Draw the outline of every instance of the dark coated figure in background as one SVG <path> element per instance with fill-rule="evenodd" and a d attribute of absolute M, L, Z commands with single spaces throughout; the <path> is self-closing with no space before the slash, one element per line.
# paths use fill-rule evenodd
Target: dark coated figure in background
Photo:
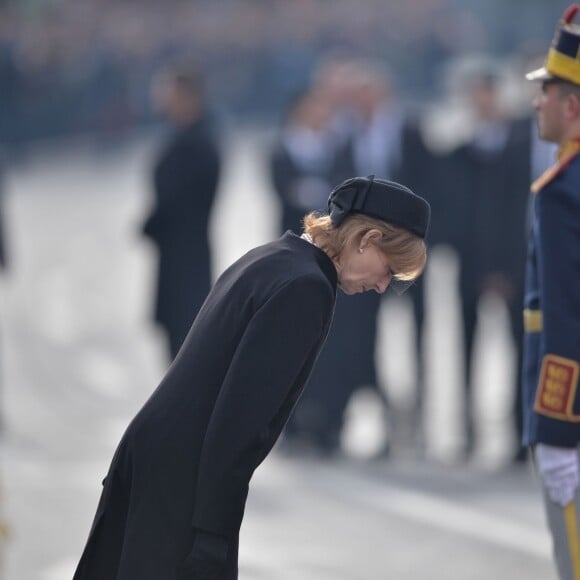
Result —
<path fill-rule="evenodd" d="M 493 61 L 481 61 L 474 64 L 463 81 L 475 119 L 475 130 L 471 139 L 448 155 L 446 173 L 450 199 L 449 209 L 453 213 L 449 220 L 451 240 L 457 251 L 460 262 L 460 292 L 465 348 L 464 355 L 465 383 L 466 457 L 470 456 L 476 444 L 474 427 L 472 375 L 474 345 L 479 301 L 484 294 L 493 293 L 505 302 L 508 309 L 516 352 L 516 376 L 513 385 L 514 402 L 511 410 L 519 441 L 522 431 L 522 417 L 519 381 L 522 359 L 521 341 L 523 334 L 523 324 L 521 314 L 527 234 L 526 230 L 530 167 L 530 150 L 529 135 L 521 130 L 521 124 L 507 117 L 502 109 L 500 95 L 501 77 L 499 68 Z M 519 447 L 514 459 L 525 459 L 523 449 Z"/>
<path fill-rule="evenodd" d="M 367 178 L 352 178 L 331 191 L 327 215 L 312 213 L 306 216 L 303 236 L 288 232 L 281 238 L 248 252 L 225 271 L 213 286 L 180 350 L 161 383 L 130 424 L 117 449 L 106 479 L 89 538 L 73 580 L 236 580 L 238 576 L 238 539 L 252 473 L 271 451 L 303 389 L 328 332 L 334 309 L 337 285 L 348 295 L 369 291 L 384 292 L 392 281 L 410 281 L 422 273 L 426 260 L 425 237 L 429 221 L 429 204 L 400 184 Z M 353 344 L 361 338 L 352 334 Z"/>
<path fill-rule="evenodd" d="M 339 294 L 331 328 L 324 347 L 309 380 L 309 387 L 300 400 L 285 429 L 282 449 L 287 453 L 327 455 L 335 453 L 339 448 L 344 409 L 355 386 L 374 381 L 374 373 L 365 372 L 363 379 L 360 370 L 369 368 L 367 361 L 374 367 L 374 332 L 368 332 L 374 326 L 362 326 L 358 305 L 367 296 L 346 297 Z M 301 232 L 303 226 L 302 221 L 306 212 L 323 210 L 327 203 L 328 193 L 337 173 L 335 139 L 330 129 L 335 111 L 327 96 L 316 87 L 311 87 L 295 97 L 290 104 L 271 156 L 270 167 L 273 186 L 281 205 L 281 231 Z M 353 344 L 352 334 L 360 335 L 360 340 Z M 347 315 L 354 308 L 355 316 Z"/>
<path fill-rule="evenodd" d="M 167 333 L 171 358 L 175 357 L 210 287 L 211 281 L 211 266 L 208 233 L 208 222 L 217 190 L 220 171 L 220 155 L 212 124 L 205 106 L 203 80 L 199 72 L 186 65 L 179 65 L 161 72 L 153 81 L 153 97 L 156 104 L 176 129 L 161 154 L 154 168 L 154 205 L 142 231 L 153 241 L 159 250 L 159 256 L 155 319 Z"/>
<path fill-rule="evenodd" d="M 274 147 L 270 161 L 271 176 L 274 188 L 279 197 L 282 213 L 282 231 L 300 231 L 304 215 L 311 211 L 323 209 L 326 205 L 328 193 L 334 180 L 336 157 L 329 132 L 332 109 L 317 91 L 309 89 L 294 97 L 288 108 L 281 130 Z"/>
<path fill-rule="evenodd" d="M 375 174 L 380 177 L 406 184 L 430 203 L 432 215 L 437 214 L 437 220 L 432 220 L 428 242 L 430 246 L 443 225 L 445 214 L 437 184 L 438 176 L 433 170 L 433 156 L 424 143 L 419 126 L 419 121 L 398 96 L 395 82 L 382 62 L 362 59 L 343 64 L 343 75 L 348 77 L 342 90 L 345 94 L 342 108 L 349 123 L 349 132 L 336 153 L 335 174 L 339 180 L 351 174 Z M 423 374 L 421 351 L 421 332 L 423 325 L 423 285 L 421 276 L 407 292 L 414 306 L 415 314 L 418 362 L 417 408 L 411 417 L 401 408 L 393 408 L 387 396 L 389 385 L 383 385 L 376 361 L 379 315 L 383 297 L 370 293 L 347 300 L 338 298 L 336 312 L 331 333 L 312 378 L 321 382 L 321 389 L 308 389 L 306 398 L 313 398 L 319 393 L 318 410 L 325 420 L 327 442 L 337 444 L 343 425 L 347 406 L 354 392 L 361 387 L 370 387 L 374 389 L 386 412 L 389 436 L 375 455 L 385 457 L 397 444 L 421 446 L 420 412 Z M 349 338 L 354 329 L 359 331 L 362 340 L 354 346 Z M 336 363 L 326 354 L 334 348 Z M 392 293 L 388 299 L 401 300 Z M 327 377 L 333 377 L 335 382 L 328 382 Z M 323 365 L 328 360 L 326 373 Z"/>

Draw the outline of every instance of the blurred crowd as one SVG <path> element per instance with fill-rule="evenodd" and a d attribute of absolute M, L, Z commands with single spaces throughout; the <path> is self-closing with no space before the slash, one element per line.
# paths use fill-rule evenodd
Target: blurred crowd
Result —
<path fill-rule="evenodd" d="M 387 3 L 375 0 L 355 4 L 348 1 L 301 0 L 297 2 L 247 0 L 140 2 L 128 0 L 37 0 L 17 1 L 3 0 L 0 4 L 0 142 L 12 144 L 74 132 L 95 132 L 118 135 L 120 131 L 154 120 L 148 98 L 148 86 L 155 69 L 176 57 L 195 57 L 207 71 L 215 106 L 238 118 L 272 118 L 292 94 L 307 84 L 319 54 L 339 50 L 389 62 L 407 98 L 420 101 L 431 98 L 436 90 L 440 66 L 454 55 L 472 51 L 490 50 L 507 55 L 515 49 L 537 51 L 536 40 L 548 37 L 547 25 L 558 12 L 558 6 L 546 7 L 541 0 L 525 2 L 525 13 L 520 12 L 519 2 L 460 2 L 456 0 L 413 0 Z"/>
<path fill-rule="evenodd" d="M 479 302 L 485 295 L 494 294 L 507 306 L 516 355 L 510 412 L 518 439 L 521 434 L 522 420 L 519 374 L 521 364 L 522 312 L 529 184 L 553 162 L 555 150 L 538 139 L 535 120 L 529 109 L 513 109 L 504 95 L 505 71 L 497 60 L 481 56 L 462 63 L 457 72 L 464 115 L 460 137 L 440 148 L 428 144 L 426 119 L 407 108 L 397 92 L 396 83 L 381 63 L 365 60 L 335 59 L 320 63 L 309 88 L 291 102 L 271 160 L 271 177 L 283 209 L 281 229 L 300 230 L 300 216 L 311 210 L 324 209 L 327 191 L 335 184 L 352 175 L 375 175 L 403 183 L 429 200 L 432 210 L 432 227 L 428 238 L 431 249 L 441 244 L 452 248 L 459 259 L 459 290 L 463 328 L 464 351 L 460 355 L 464 376 L 465 457 L 470 459 L 475 447 L 472 363 Z M 328 455 L 340 451 L 341 433 L 350 396 L 361 386 L 374 386 L 387 407 L 384 385 L 380 386 L 375 362 L 377 318 L 382 297 L 370 294 L 347 300 L 338 299 L 332 330 L 307 389 L 288 425 L 285 446 Z M 418 377 L 416 410 L 413 422 L 414 443 L 422 454 L 424 446 L 421 409 L 425 378 L 422 343 L 425 314 L 424 285 L 421 279 L 408 292 L 413 305 L 417 342 Z M 525 451 L 517 446 L 513 453 L 513 462 L 525 461 Z M 382 453 L 389 453 L 388 441 Z"/>
<path fill-rule="evenodd" d="M 482 300 L 491 295 L 504 304 L 512 339 L 514 376 L 508 378 L 510 392 L 506 404 L 515 437 L 509 460 L 513 465 L 527 462 L 527 452 L 520 444 L 523 423 L 520 378 L 523 328 L 522 309 L 530 206 L 529 185 L 554 162 L 555 147 L 539 139 L 530 90 L 522 77 L 537 54 L 545 54 L 545 41 L 563 4 L 545 5 L 545 0 L 488 0 L 408 0 L 401 2 L 334 0 L 221 0 L 171 1 L 134 0 L 0 0 L 0 274 L 11 265 L 9 227 L 4 229 L 2 175 L 11 153 L 37 140 L 77 134 L 117 139 L 164 120 L 170 130 L 159 150 L 151 171 L 152 204 L 141 231 L 157 251 L 156 292 L 152 318 L 165 334 L 167 363 L 175 357 L 210 287 L 212 255 L 208 230 L 225 165 L 223 119 L 266 124 L 272 137 L 264 163 L 270 190 L 280 208 L 279 232 L 301 232 L 305 213 L 325 209 L 331 188 L 348 177 L 373 175 L 402 183 L 430 201 L 433 219 L 427 240 L 430 252 L 442 247 L 457 256 L 462 348 L 456 354 L 462 372 L 464 435 L 460 459 L 470 461 L 478 448 L 474 394 L 474 347 Z M 331 331 L 306 388 L 286 426 L 279 450 L 290 455 L 336 458 L 343 452 L 348 406 L 359 389 L 373 389 L 391 429 L 400 424 L 377 364 L 379 318 L 385 302 L 409 301 L 413 314 L 417 396 L 404 427 L 407 446 L 421 459 L 429 455 L 423 398 L 429 381 L 424 347 L 428 264 L 426 274 L 399 296 L 395 288 L 382 295 L 371 292 L 347 298 L 339 291 Z M 399 434 L 391 432 L 376 457 L 390 457 Z"/>
<path fill-rule="evenodd" d="M 399 92 L 395 76 L 380 60 L 335 56 L 318 61 L 309 83 L 289 100 L 276 131 L 267 163 L 271 187 L 281 208 L 279 231 L 301 232 L 303 215 L 313 210 L 324 210 L 332 186 L 354 175 L 372 175 L 401 182 L 430 201 L 433 223 L 427 240 L 432 250 L 440 245 L 452 249 L 459 259 L 459 287 L 464 349 L 458 354 L 464 373 L 465 458 L 470 459 L 477 445 L 474 415 L 472 360 L 480 299 L 491 294 L 503 302 L 507 310 L 516 356 L 508 413 L 519 441 L 522 423 L 519 371 L 521 364 L 523 286 L 530 183 L 552 163 L 556 151 L 538 138 L 532 107 L 515 108 L 505 85 L 511 77 L 504 65 L 487 54 L 463 60 L 455 67 L 453 84 L 460 88 L 450 105 L 460 120 L 453 123 L 447 113 L 437 113 L 450 121 L 435 131 L 427 109 L 408 107 Z M 175 356 L 210 284 L 210 254 L 207 231 L 220 174 L 219 145 L 199 71 L 177 67 L 163 74 L 161 86 L 155 82 L 160 107 L 175 129 L 156 164 L 154 174 L 155 204 L 143 230 L 159 249 L 158 292 L 155 319 L 167 332 L 170 359 Z M 339 292 L 332 328 L 308 386 L 286 428 L 282 448 L 289 452 L 333 456 L 341 452 L 347 406 L 360 387 L 373 388 L 391 419 L 393 414 L 377 369 L 377 326 L 382 300 L 399 300 L 396 291 L 385 297 L 372 293 L 347 298 Z M 425 454 L 422 407 L 426 376 L 423 352 L 425 309 L 425 287 L 421 278 L 406 292 L 413 305 L 418 366 L 415 410 L 406 429 L 418 454 Z M 516 444 L 512 458 L 515 463 L 526 461 L 525 451 Z M 391 442 L 387 439 L 380 455 L 389 455 Z M 442 131 L 454 137 L 435 136 Z"/>
<path fill-rule="evenodd" d="M 526 2 L 526 15 L 518 11 L 518 2 L 483 6 L 451 0 L 410 0 L 402 4 L 367 0 L 361 5 L 343 0 L 329 4 L 320 0 L 263 3 L 257 0 L 236 0 L 156 3 L 102 0 L 53 2 L 0 2 L 0 143 L 9 147 L 35 139 L 77 132 L 119 136 L 118 132 L 156 120 L 160 110 L 175 130 L 159 154 L 153 173 L 154 204 L 142 231 L 159 249 L 158 288 L 155 319 L 167 332 L 169 357 L 174 357 L 210 285 L 210 250 L 206 233 L 222 166 L 213 118 L 231 114 L 242 120 L 278 121 L 269 164 L 272 189 L 282 208 L 280 230 L 301 231 L 301 217 L 310 210 L 323 209 L 332 186 L 353 175 L 374 175 L 404 183 L 432 203 L 432 223 L 428 244 L 452 247 L 460 262 L 459 280 L 464 343 L 466 442 L 466 458 L 474 451 L 472 357 L 479 301 L 490 293 L 500 298 L 508 308 L 519 370 L 522 328 L 521 317 L 529 184 L 552 162 L 554 151 L 538 139 L 529 95 L 518 80 L 533 54 L 545 51 L 534 44 L 534 38 L 545 39 L 546 8 L 539 2 Z M 285 448 L 332 455 L 339 451 L 346 407 L 356 389 L 370 385 L 389 408 L 376 368 L 377 319 L 382 298 L 371 293 L 346 301 L 339 295 L 332 331 L 306 391 L 286 429 Z M 419 362 L 415 424 L 416 445 L 423 448 L 421 412 L 425 373 L 421 352 L 425 310 L 423 281 L 408 290 L 413 306 Z M 518 377 L 514 377 L 512 417 L 516 433 L 522 432 Z M 525 25 L 506 29 L 500 24 L 518 16 Z M 516 46 L 523 50 L 517 60 L 504 56 Z M 514 462 L 526 460 L 519 446 L 513 453 Z M 192 69 L 166 67 L 177 60 Z M 478 51 L 472 58 L 451 58 Z M 0 228 L 0 264 L 4 263 Z"/>

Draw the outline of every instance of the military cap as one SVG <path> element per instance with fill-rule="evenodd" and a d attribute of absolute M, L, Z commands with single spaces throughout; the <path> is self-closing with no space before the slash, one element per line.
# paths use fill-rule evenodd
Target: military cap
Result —
<path fill-rule="evenodd" d="M 371 175 L 367 177 L 354 177 L 343 182 L 334 188 L 331 193 L 328 202 L 329 214 L 333 224 L 337 227 L 350 213 L 361 213 L 406 229 L 422 238 L 426 237 L 430 218 L 430 206 L 426 200 L 412 192 L 409 188 L 394 182 L 376 178 Z"/>
<path fill-rule="evenodd" d="M 580 86 L 580 26 L 572 22 L 580 8 L 576 3 L 568 7 L 558 25 L 551 45 L 543 67 L 526 74 L 526 79 L 535 81 L 563 80 Z"/>

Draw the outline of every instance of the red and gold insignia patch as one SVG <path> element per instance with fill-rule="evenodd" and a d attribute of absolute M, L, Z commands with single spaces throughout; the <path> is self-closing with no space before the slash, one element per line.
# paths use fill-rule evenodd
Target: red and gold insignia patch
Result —
<path fill-rule="evenodd" d="M 577 361 L 551 354 L 544 356 L 540 374 L 534 409 L 537 413 L 561 420 L 580 422 L 580 415 L 575 415 L 573 409 L 578 383 L 580 365 Z"/>

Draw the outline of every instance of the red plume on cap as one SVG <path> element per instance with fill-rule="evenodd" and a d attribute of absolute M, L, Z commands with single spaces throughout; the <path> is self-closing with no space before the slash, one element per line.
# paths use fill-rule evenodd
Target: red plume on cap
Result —
<path fill-rule="evenodd" d="M 573 4 L 568 7 L 564 13 L 563 17 L 563 21 L 567 24 L 570 24 L 580 9 L 580 6 L 577 4 Z"/>

